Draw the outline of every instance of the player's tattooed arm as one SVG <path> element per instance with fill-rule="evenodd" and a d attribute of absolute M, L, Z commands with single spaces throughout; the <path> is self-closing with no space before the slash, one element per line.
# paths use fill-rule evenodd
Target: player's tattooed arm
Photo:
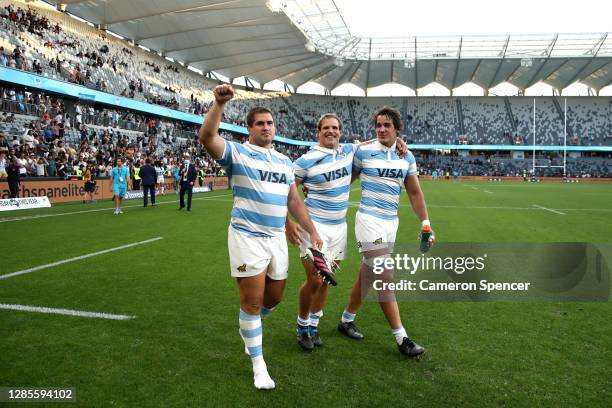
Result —
<path fill-rule="evenodd" d="M 234 89 L 228 84 L 215 86 L 214 93 L 215 100 L 202 125 L 199 131 L 199 141 L 206 149 L 211 156 L 215 159 L 221 159 L 225 148 L 225 140 L 217 133 L 221 122 L 225 104 L 234 97 Z"/>
<path fill-rule="evenodd" d="M 357 147 L 359 147 L 363 146 L 368 145 L 376 141 L 377 139 L 378 138 L 373 138 L 366 141 L 362 142 L 361 142 L 357 144 Z"/>
<path fill-rule="evenodd" d="M 288 209 L 290 214 L 296 219 L 299 224 L 310 236 L 310 241 L 315 248 L 320 249 L 323 243 L 311 220 L 306 208 L 298 192 L 295 184 L 291 184 L 288 197 Z"/>
<path fill-rule="evenodd" d="M 298 246 L 302 243 L 301 235 L 303 231 L 301 227 L 298 223 L 294 222 L 288 214 L 286 218 L 285 231 L 286 237 L 291 244 Z M 305 185 L 300 177 L 296 177 L 295 182 L 296 185 L 301 185 L 303 190 L 305 189 Z M 307 194 L 305 191 L 305 196 Z"/>

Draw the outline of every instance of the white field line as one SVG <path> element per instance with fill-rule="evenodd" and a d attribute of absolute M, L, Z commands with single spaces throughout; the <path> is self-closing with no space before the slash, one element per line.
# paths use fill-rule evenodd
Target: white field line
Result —
<path fill-rule="evenodd" d="M 34 312 L 51 314 L 55 314 L 93 318 L 97 318 L 115 320 L 127 320 L 135 318 L 136 316 L 111 314 L 106 313 L 90 312 L 74 310 L 32 306 L 11 304 L 0 304 L 0 309 L 11 310 Z"/>
<path fill-rule="evenodd" d="M 566 214 L 560 211 L 553 209 L 548 208 L 534 204 L 533 205 L 534 207 L 547 211 L 562 215 L 566 215 Z"/>
<path fill-rule="evenodd" d="M 503 210 L 517 210 L 538 211 L 542 209 L 560 213 L 566 215 L 565 213 L 561 213 L 561 211 L 572 211 L 595 212 L 612 212 L 612 209 L 604 208 L 563 208 L 557 209 L 543 208 L 539 208 L 534 205 L 534 207 L 522 207 L 500 206 L 466 206 L 448 205 L 444 205 L 428 204 L 427 207 L 430 208 L 439 208 L 462 209 L 480 209 Z M 359 202 L 357 201 L 349 201 L 349 207 L 359 207 Z M 398 205 L 403 206 L 409 205 L 409 203 L 402 202 Z"/>
<path fill-rule="evenodd" d="M 70 215 L 88 213 L 114 210 L 114 207 L 109 207 L 107 208 L 93 209 L 87 210 L 75 211 L 62 213 L 42 214 L 28 216 L 16 217 L 12 218 L 0 219 L 0 223 L 18 221 L 34 219 Z M 210 200 L 218 197 L 231 196 L 231 192 L 227 194 L 222 194 L 209 197 L 203 197 L 193 198 L 192 202 L 193 201 L 200 200 Z M 173 200 L 169 201 L 159 202 L 155 205 L 162 205 L 176 203 L 180 200 Z M 142 207 L 142 204 L 134 204 L 130 205 L 122 206 L 122 208 Z"/>
<path fill-rule="evenodd" d="M 38 266 L 14 272 L 8 274 L 0 275 L 0 280 L 34 272 L 40 270 L 76 261 L 104 254 L 111 252 L 120 250 L 156 241 L 163 239 L 163 237 L 157 237 L 151 239 L 137 242 L 96 252 L 62 260 L 51 263 Z"/>
<path fill-rule="evenodd" d="M 612 208 L 560 208 L 555 210 L 564 211 L 583 211 L 590 212 L 588 211 L 595 212 L 612 212 Z"/>
<path fill-rule="evenodd" d="M 427 205 L 428 208 L 441 208 L 464 209 L 482 209 L 505 210 L 529 210 L 534 211 L 537 209 L 530 207 L 521 207 L 499 206 L 467 206 L 445 205 L 437 205 Z"/>
<path fill-rule="evenodd" d="M 465 187 L 469 187 L 474 190 L 477 191 L 481 191 L 480 188 L 477 187 L 472 185 L 464 184 Z M 493 192 L 486 190 L 481 190 L 484 192 L 489 194 L 493 194 Z"/>
<path fill-rule="evenodd" d="M 481 185 L 481 187 L 492 188 L 523 188 L 528 186 L 532 184 L 497 184 L 492 183 L 490 184 L 485 185 L 487 186 Z M 465 187 L 470 187 L 476 189 L 479 187 L 472 185 L 468 184 L 464 184 Z"/>

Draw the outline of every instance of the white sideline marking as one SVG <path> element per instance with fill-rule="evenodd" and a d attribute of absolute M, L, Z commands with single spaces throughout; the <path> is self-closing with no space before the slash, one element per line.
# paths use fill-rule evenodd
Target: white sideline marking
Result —
<path fill-rule="evenodd" d="M 484 190 L 484 192 L 489 194 L 493 194 L 493 192 L 486 190 Z"/>
<path fill-rule="evenodd" d="M 0 280 L 29 273 L 43 269 L 52 267 L 75 261 L 76 261 L 103 254 L 140 245 L 153 242 L 164 238 L 162 237 L 157 237 L 152 239 L 137 242 L 96 252 L 62 260 L 47 264 L 14 272 L 8 274 L 0 275 Z"/>
<path fill-rule="evenodd" d="M 567 215 L 558 210 L 568 211 L 599 212 L 612 212 L 612 209 L 604 208 L 562 208 L 557 210 L 544 208 L 530 207 L 521 207 L 499 206 L 466 206 L 448 205 L 444 205 L 428 204 L 427 207 L 430 208 L 439 208 L 462 209 L 481 209 L 504 210 L 519 210 L 536 211 L 542 209 L 553 211 L 557 211 L 563 215 Z M 359 207 L 359 201 L 349 201 L 349 207 Z M 400 201 L 399 206 L 405 206 L 410 204 L 401 202 Z"/>
<path fill-rule="evenodd" d="M 114 210 L 114 207 L 109 207 L 107 208 L 94 209 L 60 213 L 46 214 L 42 214 L 3 219 L 0 219 L 0 223 L 26 220 L 42 218 L 61 216 L 94 212 L 107 211 Z M 228 194 L 223 194 L 207 197 L 203 197 L 193 198 L 192 202 L 193 201 L 200 200 L 210 200 L 218 197 L 222 197 L 227 196 L 232 194 L 230 193 Z M 155 205 L 162 205 L 176 203 L 180 200 L 173 200 L 169 201 L 159 202 Z M 131 205 L 122 206 L 122 208 L 142 207 L 142 204 L 137 204 Z"/>
<path fill-rule="evenodd" d="M 97 318 L 115 320 L 127 320 L 135 318 L 135 316 L 125 315 L 120 315 L 104 313 L 80 311 L 76 310 L 62 309 L 32 306 L 11 304 L 0 304 L 0 309 L 11 310 L 34 312 L 51 314 L 55 314 L 75 316 L 91 318 Z"/>
<path fill-rule="evenodd" d="M 534 211 L 537 209 L 530 207 L 519 207 L 497 206 L 467 206 L 445 205 L 437 205 L 427 205 L 427 207 L 436 208 L 443 208 L 466 209 L 489 209 L 512 210 L 529 210 Z"/>
<path fill-rule="evenodd" d="M 563 212 L 548 208 L 534 204 L 533 205 L 533 206 L 538 208 L 544 210 L 558 214 L 563 215 L 567 215 L 564 213 Z"/>
<path fill-rule="evenodd" d="M 570 211 L 597 211 L 608 212 L 612 212 L 612 209 L 608 208 L 561 208 L 557 210 Z"/>

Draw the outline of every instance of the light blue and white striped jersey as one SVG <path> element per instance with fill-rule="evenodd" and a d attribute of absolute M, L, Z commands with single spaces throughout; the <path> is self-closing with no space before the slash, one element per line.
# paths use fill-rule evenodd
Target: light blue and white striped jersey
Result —
<path fill-rule="evenodd" d="M 238 231 L 255 236 L 266 237 L 277 236 L 284 233 L 289 189 L 291 185 L 295 183 L 294 167 L 290 159 L 273 149 L 267 149 L 247 143 L 241 144 L 225 140 L 225 148 L 222 158 L 216 161 L 227 169 L 234 197 L 234 203 L 231 215 L 231 226 Z"/>
<path fill-rule="evenodd" d="M 398 205 L 402 186 L 406 177 L 417 175 L 416 160 L 410 151 L 407 156 L 402 159 L 396 154 L 396 143 L 389 148 L 376 141 L 371 144 L 362 146 L 355 152 L 353 164 L 355 170 L 359 171 L 362 188 L 362 196 L 358 212 L 369 214 L 382 219 L 393 219 L 397 218 Z"/>
<path fill-rule="evenodd" d="M 308 188 L 308 195 L 304 202 L 312 220 L 327 224 L 339 224 L 344 223 L 348 205 L 353 158 L 357 145 L 346 144 L 340 146 L 335 151 L 315 144 L 309 151 L 298 159 L 295 163 L 295 176 L 302 180 L 304 185 Z"/>

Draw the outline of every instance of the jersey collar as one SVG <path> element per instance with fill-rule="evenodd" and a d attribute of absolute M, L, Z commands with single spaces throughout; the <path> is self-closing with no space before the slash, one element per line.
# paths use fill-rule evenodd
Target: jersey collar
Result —
<path fill-rule="evenodd" d="M 390 147 L 388 147 L 382 144 L 377 140 L 378 141 L 374 142 L 375 146 L 382 151 L 386 153 L 395 151 L 397 146 L 397 142 L 393 142 L 395 143 Z"/>
<path fill-rule="evenodd" d="M 268 148 L 261 147 L 250 143 L 251 142 L 247 141 L 242 145 L 244 145 L 253 150 L 257 152 L 266 154 L 270 154 L 274 151 L 275 151 L 274 147 Z"/>
<path fill-rule="evenodd" d="M 342 148 L 340 144 L 337 149 L 332 149 L 326 148 L 320 145 L 314 145 L 313 144 L 312 149 L 321 151 L 322 152 L 329 154 L 339 154 L 342 152 Z"/>

